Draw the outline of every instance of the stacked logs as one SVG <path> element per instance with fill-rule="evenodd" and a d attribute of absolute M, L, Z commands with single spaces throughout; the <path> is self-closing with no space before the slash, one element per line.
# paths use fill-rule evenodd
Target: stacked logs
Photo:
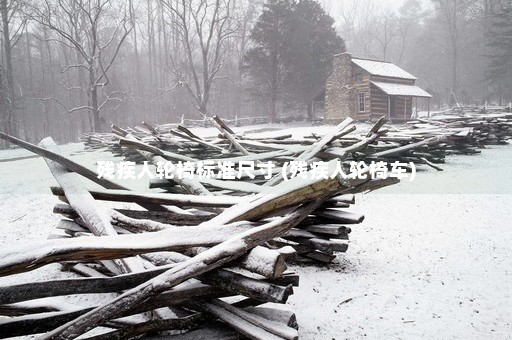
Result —
<path fill-rule="evenodd" d="M 347 133 L 330 142 L 316 157 L 324 162 L 338 157 L 346 161 L 383 161 L 388 163 L 402 162 L 428 166 L 441 171 L 440 165 L 446 162 L 446 157 L 452 154 L 471 155 L 481 153 L 480 148 L 494 144 L 506 144 L 508 139 L 512 138 L 512 113 L 503 112 L 493 113 L 471 112 L 464 114 L 436 116 L 429 120 L 416 119 L 400 126 L 386 125 L 384 119 L 379 120 L 372 128 L 377 127 L 375 131 L 371 129 L 362 133 Z M 219 135 L 207 138 L 203 138 L 196 135 L 182 125 L 170 125 L 156 126 L 146 123 L 126 131 L 143 143 L 171 153 L 161 155 L 166 159 L 179 161 L 173 154 L 178 154 L 192 160 L 240 158 L 249 154 L 257 156 L 245 158 L 263 161 L 271 160 L 279 163 L 290 160 L 308 147 L 319 141 L 322 137 L 313 133 L 301 139 L 294 139 L 286 130 L 280 135 L 275 134 L 271 137 L 262 137 L 255 133 L 248 135 L 243 133 L 235 134 L 218 116 L 212 119 L 212 125 L 221 130 Z M 116 133 L 109 134 L 91 134 L 82 136 L 82 140 L 86 146 L 92 149 L 106 147 L 116 155 L 135 162 L 141 162 L 145 160 L 126 140 L 116 143 Z M 234 138 L 237 145 L 233 144 Z"/>
<path fill-rule="evenodd" d="M 324 135 L 295 140 L 288 134 L 263 138 L 235 134 L 221 118 L 215 117 L 209 122 L 221 132 L 218 136 L 204 139 L 181 125 L 171 128 L 147 124 L 126 130 L 113 126 L 113 134 L 84 134 L 85 143 L 92 149 L 107 147 L 127 160 L 146 162 L 155 166 L 167 161 L 195 164 L 207 160 L 213 161 L 216 172 L 220 161 L 237 161 L 274 162 L 273 176 L 269 180 L 244 176 L 237 180 L 221 180 L 214 178 L 160 178 L 151 182 L 150 187 L 165 190 L 157 192 L 138 192 L 108 179 L 62 155 L 51 139 L 46 139 L 36 146 L 4 134 L 0 137 L 43 156 L 59 185 L 51 190 L 62 202 L 53 208 L 62 218 L 48 240 L 28 244 L 8 246 L 1 250 L 0 276 L 15 275 L 57 262 L 65 269 L 78 274 L 78 278 L 19 283 L 0 287 L 0 314 L 8 317 L 0 319 L 0 335 L 7 337 L 42 333 L 43 339 L 100 338 L 124 339 L 166 330 L 177 339 L 214 338 L 239 338 L 240 334 L 255 339 L 295 339 L 298 335 L 294 312 L 261 305 L 268 302 L 284 304 L 299 282 L 299 276 L 287 269 L 286 261 L 330 263 L 338 253 L 347 251 L 350 228 L 363 220 L 363 216 L 346 209 L 355 203 L 354 194 L 373 190 L 398 182 L 395 178 L 296 177 L 286 180 L 291 171 L 285 165 L 293 160 L 309 165 L 317 161 L 327 161 L 329 173 L 340 164 L 347 173 L 350 160 L 421 161 L 436 168 L 450 152 L 470 153 L 482 142 L 492 142 L 489 128 L 501 141 L 509 135 L 509 118 L 500 116 L 484 121 L 464 120 L 463 125 L 417 122 L 405 128 L 387 127 L 383 118 L 362 134 L 353 134 L 355 127 L 349 118 Z M 78 294 L 102 295 L 103 299 L 88 306 L 63 306 L 55 297 Z M 98 184 L 102 189 L 88 190 L 81 181 L 80 175 Z"/>
<path fill-rule="evenodd" d="M 206 138 L 200 137 L 182 125 L 170 126 L 155 126 L 145 122 L 135 128 L 123 130 L 114 126 L 112 135 L 96 134 L 83 135 L 82 140 L 87 148 L 96 149 L 104 146 L 117 156 L 123 156 L 125 160 L 140 163 L 147 160 L 137 151 L 135 143 L 122 136 L 128 134 L 137 139 L 138 147 L 150 151 L 157 151 L 165 160 L 198 162 L 200 160 L 210 160 L 219 161 L 231 159 L 235 160 L 274 161 L 277 166 L 276 173 L 285 161 L 293 161 L 297 155 L 321 140 L 325 136 L 319 136 L 314 133 L 301 139 L 294 139 L 291 134 L 285 133 L 268 137 L 262 137 L 257 134 L 250 136 L 243 134 L 237 134 L 227 126 L 223 120 L 215 116 L 211 123 L 220 131 L 219 135 Z M 438 168 L 432 163 L 444 163 L 448 147 L 452 140 L 456 140 L 460 131 L 434 134 L 430 133 L 401 134 L 391 130 L 386 124 L 385 118 L 381 118 L 367 131 L 361 134 L 353 133 L 357 127 L 352 126 L 339 135 L 331 136 L 333 139 L 314 155 L 318 160 L 327 161 L 334 159 L 340 159 L 347 162 L 356 161 L 412 162 Z M 118 144 L 111 142 L 121 136 Z"/>
<path fill-rule="evenodd" d="M 507 140 L 512 139 L 512 113 L 503 112 L 499 113 L 488 113 L 484 114 L 471 112 L 467 112 L 461 115 L 446 115 L 432 118 L 430 123 L 433 128 L 438 127 L 442 127 L 460 129 L 470 129 L 475 140 L 478 146 L 493 145 L 499 145 L 508 144 Z"/>
<path fill-rule="evenodd" d="M 247 183 L 213 180 L 203 183 L 193 178 L 176 178 L 168 182 L 169 187 L 181 187 L 182 193 L 157 193 L 137 192 L 108 179 L 64 156 L 49 137 L 36 146 L 1 133 L 2 138 L 44 157 L 59 186 L 51 190 L 63 202 L 56 205 L 53 211 L 63 216 L 48 240 L 7 246 L 0 251 L 0 276 L 15 275 L 53 263 L 61 263 L 63 267 L 81 276 L 77 278 L 20 283 L 0 287 L 0 314 L 9 317 L 0 319 L 0 334 L 5 337 L 40 334 L 42 339 L 70 339 L 78 337 L 124 339 L 154 332 L 169 331 L 178 339 L 193 339 L 198 337 L 237 338 L 241 335 L 256 339 L 295 339 L 299 336 L 293 312 L 261 305 L 268 302 L 285 304 L 299 280 L 298 275 L 287 270 L 286 260 L 314 261 L 326 264 L 333 260 L 336 253 L 346 251 L 350 224 L 362 222 L 363 216 L 345 210 L 354 202 L 354 193 L 369 191 L 398 182 L 395 178 L 366 179 L 334 177 L 317 178 L 311 174 L 286 180 L 279 174 L 264 183 Z M 309 162 L 321 154 L 340 138 L 354 130 L 350 120 L 343 122 L 321 139 L 290 153 L 268 151 L 262 156 L 246 149 L 219 119 L 216 123 L 226 139 L 246 158 L 267 159 L 269 152 L 279 165 L 288 158 Z M 162 161 L 186 156 L 152 146 L 133 133 L 114 127 L 120 143 L 134 150 L 147 161 L 154 164 Z M 61 306 L 55 299 L 60 296 L 115 293 L 89 306 Z M 180 147 L 217 149 L 219 145 L 198 138 L 185 144 Z M 351 146 L 355 150 L 374 140 L 379 133 L 378 124 L 361 145 Z M 98 184 L 102 189 L 88 190 L 82 182 L 80 175 Z M 326 164 L 330 174 L 339 165 L 336 159 Z"/>

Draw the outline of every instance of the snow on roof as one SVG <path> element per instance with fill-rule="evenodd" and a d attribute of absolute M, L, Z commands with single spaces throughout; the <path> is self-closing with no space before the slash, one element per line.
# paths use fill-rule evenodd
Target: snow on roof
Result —
<path fill-rule="evenodd" d="M 377 61 L 362 59 L 352 58 L 352 62 L 366 71 L 373 75 L 381 76 L 398 78 L 416 80 L 417 78 L 402 69 L 394 64 L 389 62 Z"/>
<path fill-rule="evenodd" d="M 407 85 L 391 83 L 377 82 L 372 81 L 371 83 L 380 89 L 384 92 L 389 95 L 405 96 L 422 97 L 428 97 L 428 98 L 432 97 L 431 95 L 419 87 L 415 85 Z"/>

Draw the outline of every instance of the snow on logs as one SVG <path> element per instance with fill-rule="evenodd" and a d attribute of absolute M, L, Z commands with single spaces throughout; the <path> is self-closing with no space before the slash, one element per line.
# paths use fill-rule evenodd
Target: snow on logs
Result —
<path fill-rule="evenodd" d="M 7 337 L 40 334 L 40 339 L 72 339 L 100 326 L 108 333 L 92 337 L 133 338 L 149 332 L 174 331 L 177 340 L 202 336 L 237 338 L 241 334 L 252 339 L 294 339 L 298 337 L 296 318 L 293 312 L 273 307 L 258 306 L 268 302 L 285 304 L 300 276 L 288 270 L 287 262 L 329 263 L 348 248 L 347 240 L 353 225 L 360 223 L 365 216 L 347 210 L 355 201 L 354 194 L 397 183 L 396 179 L 352 179 L 335 176 L 326 178 L 311 176 L 264 181 L 247 178 L 242 181 L 211 180 L 202 182 L 197 179 L 162 181 L 157 185 L 166 189 L 166 193 L 135 192 L 111 181 L 97 179 L 95 173 L 64 156 L 48 138 L 39 147 L 5 135 L 0 136 L 44 157 L 60 187 L 52 187 L 52 193 L 62 200 L 53 210 L 63 217 L 48 240 L 6 246 L 0 250 L 0 276 L 16 275 L 54 262 L 82 277 L 18 283 L 0 287 L 0 314 L 9 317 L 0 319 L 0 335 Z M 243 138 L 235 133 L 217 116 L 214 124 L 223 136 L 214 140 L 203 139 L 182 126 L 171 134 L 145 123 L 144 127 L 126 131 L 113 126 L 114 133 L 122 137 L 116 139 L 106 135 L 89 135 L 89 139 L 122 147 L 121 152 L 155 163 L 162 160 L 235 159 L 261 161 L 274 160 L 280 168 L 285 160 L 299 159 L 307 162 L 321 158 L 328 161 L 328 172 L 338 166 L 338 159 L 322 158 L 334 147 L 341 148 L 343 164 L 351 152 L 361 152 L 383 135 L 381 120 L 364 138 L 355 140 L 349 146 L 343 141 L 356 129 L 350 120 L 341 123 L 329 134 L 315 141 L 294 145 L 283 143 L 291 136 L 278 136 L 262 141 Z M 103 302 L 88 306 L 59 306 L 58 296 L 93 294 L 104 296 Z M 79 176 L 93 180 L 105 189 L 87 189 Z M 136 204 L 146 209 L 125 209 L 127 204 Z M 143 138 L 146 132 L 154 139 Z"/>

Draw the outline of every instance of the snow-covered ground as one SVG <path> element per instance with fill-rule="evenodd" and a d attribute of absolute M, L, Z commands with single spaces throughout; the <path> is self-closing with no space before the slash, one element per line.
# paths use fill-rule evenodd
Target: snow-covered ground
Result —
<path fill-rule="evenodd" d="M 480 156 L 450 156 L 443 172 L 432 170 L 418 173 L 414 182 L 403 182 L 398 185 L 365 195 L 358 195 L 353 210 L 365 214 L 366 218 L 362 224 L 353 226 L 349 250 L 328 268 L 293 267 L 301 276 L 301 285 L 288 302 L 297 315 L 303 339 L 418 339 L 512 339 L 512 178 L 512 146 L 499 146 L 483 150 Z M 53 230 L 59 218 L 51 212 L 57 199 L 50 194 L 49 186 L 56 184 L 42 158 L 23 158 L 30 154 L 18 150 L 0 151 L 0 246 L 44 238 Z M 80 143 L 63 146 L 65 153 L 94 169 L 94 161 L 108 159 L 112 156 L 106 152 L 82 152 Z M 57 264 L 15 277 L 19 282 L 68 275 L 60 272 Z M 135 180 L 130 186 L 134 188 L 144 188 L 146 184 Z M 10 283 L 14 278 L 0 278 L 0 284 Z M 325 131 L 315 127 L 319 135 Z M 14 157 L 19 160 L 5 161 Z"/>

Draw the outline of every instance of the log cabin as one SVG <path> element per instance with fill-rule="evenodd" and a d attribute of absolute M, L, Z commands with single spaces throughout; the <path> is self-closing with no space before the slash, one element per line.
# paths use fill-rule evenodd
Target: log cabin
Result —
<path fill-rule="evenodd" d="M 324 120 L 330 122 L 340 121 L 347 117 L 357 120 L 373 120 L 384 116 L 393 121 L 404 121 L 410 119 L 413 112 L 414 99 L 422 98 L 430 99 L 432 95 L 415 85 L 417 78 L 394 64 L 389 62 L 357 58 L 352 57 L 348 52 L 334 55 L 333 70 L 325 82 L 325 86 L 313 99 L 313 112 L 316 117 L 319 109 L 323 109 Z"/>

